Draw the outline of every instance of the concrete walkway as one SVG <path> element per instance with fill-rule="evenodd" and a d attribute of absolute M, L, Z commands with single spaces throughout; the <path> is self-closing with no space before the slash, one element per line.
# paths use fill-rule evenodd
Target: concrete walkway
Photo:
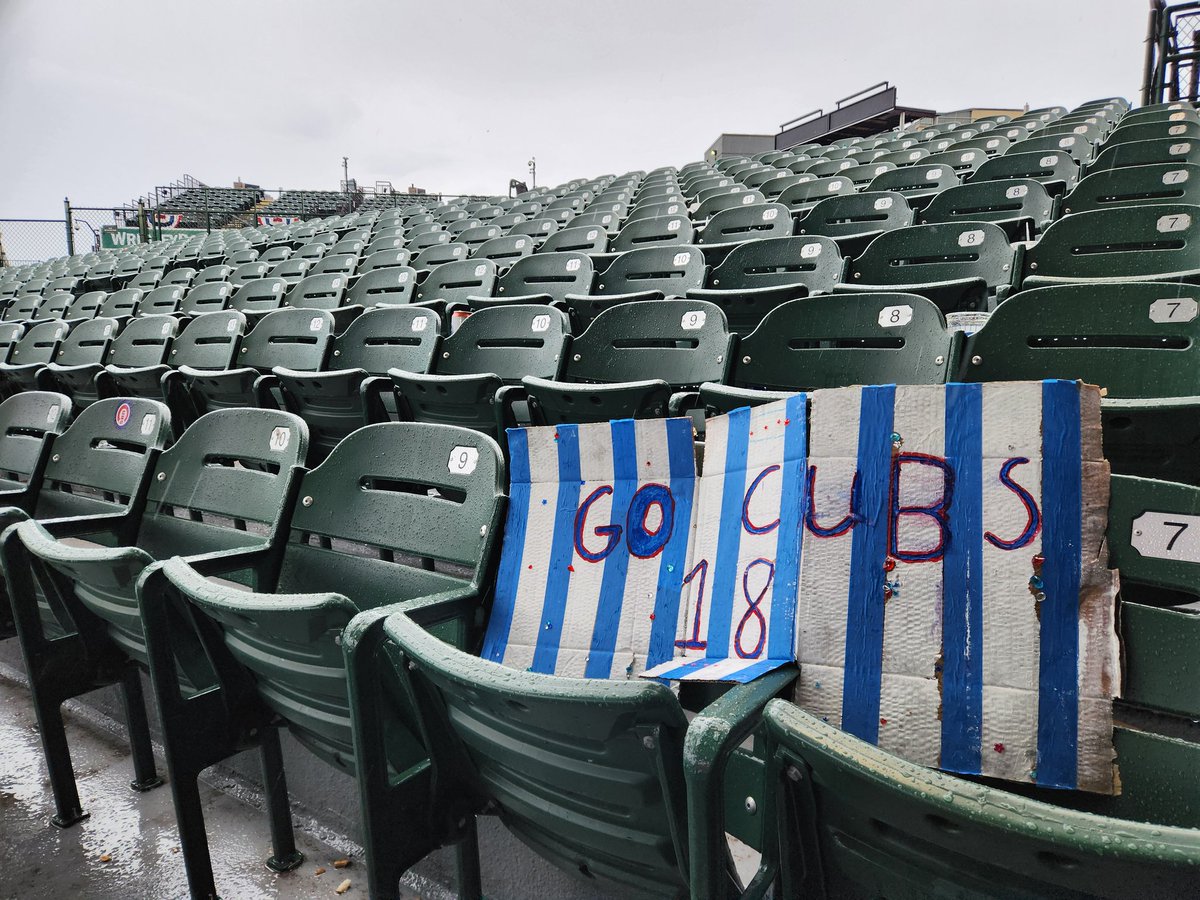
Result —
<path fill-rule="evenodd" d="M 91 818 L 65 831 L 48 824 L 53 806 L 28 689 L 0 670 L 0 900 L 27 900 L 79 898 L 90 900 L 164 900 L 188 897 L 169 787 L 138 795 L 129 788 L 130 762 L 125 742 L 110 730 L 112 723 L 85 707 L 68 704 L 67 728 L 82 801 Z M 269 840 L 265 818 L 253 805 L 259 798 L 251 788 L 231 782 L 219 790 L 209 785 L 204 789 L 206 819 L 217 884 L 224 900 L 338 898 L 335 889 L 348 878 L 352 886 L 340 896 L 346 900 L 366 899 L 365 871 L 354 860 L 362 851 L 343 837 L 320 830 L 314 823 L 297 821 L 297 841 L 306 858 L 297 870 L 279 875 L 265 868 Z M 444 889 L 419 883 L 409 897 L 442 897 Z M 352 861 L 346 869 L 335 869 L 333 862 L 347 857 Z"/>

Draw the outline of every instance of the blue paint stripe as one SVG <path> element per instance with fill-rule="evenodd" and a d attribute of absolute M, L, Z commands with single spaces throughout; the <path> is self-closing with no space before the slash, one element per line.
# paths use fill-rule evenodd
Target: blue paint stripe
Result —
<path fill-rule="evenodd" d="M 666 421 L 670 487 L 675 503 L 674 525 L 671 536 L 661 554 L 653 622 L 650 633 L 646 667 L 650 668 L 665 663 L 673 657 L 683 582 L 687 567 L 695 484 L 695 454 L 691 419 L 670 419 Z"/>
<path fill-rule="evenodd" d="M 807 459 L 807 395 L 797 394 L 787 398 L 785 409 L 786 418 L 779 523 L 777 531 L 776 565 L 772 594 L 767 657 L 773 660 L 793 660 L 795 656 L 795 624 L 802 543 L 801 511 L 807 507 L 803 494 L 806 487 Z"/>
<path fill-rule="evenodd" d="M 956 475 L 947 514 L 953 529 L 943 557 L 943 619 L 942 726 L 940 768 L 972 775 L 980 773 L 982 730 L 983 531 L 982 510 L 982 384 L 954 384 L 947 384 L 945 398 L 945 458 Z"/>
<path fill-rule="evenodd" d="M 742 527 L 741 510 L 745 490 L 750 418 L 750 408 L 742 407 L 728 414 L 728 430 L 721 507 L 715 565 L 712 571 L 712 588 L 706 657 L 728 657 L 735 591 L 740 584 L 739 558 Z"/>
<path fill-rule="evenodd" d="M 568 567 L 572 562 L 574 551 L 574 520 L 579 500 L 580 470 L 578 425 L 561 425 L 557 427 L 558 473 L 559 484 L 541 620 L 531 669 L 535 672 L 554 675 L 556 666 L 570 579 Z"/>
<path fill-rule="evenodd" d="M 1050 380 L 1043 382 L 1042 401 L 1043 464 L 1042 481 L 1043 536 L 1042 540 L 1044 599 L 1040 609 L 1040 640 L 1037 784 L 1053 787 L 1075 788 L 1077 775 L 1078 673 L 1078 622 L 1081 546 L 1082 485 L 1081 436 L 1079 389 L 1074 381 Z"/>
<path fill-rule="evenodd" d="M 666 680 L 676 680 L 712 665 L 722 660 L 713 660 L 705 658 L 694 658 L 687 661 L 681 660 L 678 666 L 663 671 L 656 676 L 657 679 Z"/>
<path fill-rule="evenodd" d="M 630 554 L 621 546 L 605 558 L 600 591 L 588 657 L 585 668 L 585 677 L 607 679 L 612 675 L 612 663 L 623 604 Z M 637 488 L 637 451 L 634 420 L 624 419 L 610 422 L 611 441 L 613 458 L 613 489 L 610 522 L 624 526 L 630 502 Z"/>
<path fill-rule="evenodd" d="M 741 669 L 722 676 L 721 681 L 727 681 L 739 683 L 747 683 L 776 669 L 791 663 L 790 659 L 771 658 L 754 662 Z"/>
<path fill-rule="evenodd" d="M 852 532 L 842 717 L 842 729 L 870 743 L 878 743 L 884 611 L 883 579 L 888 530 L 895 385 L 864 386 L 861 393 L 857 466 L 860 477 L 860 518 Z"/>
<path fill-rule="evenodd" d="M 510 486 L 507 515 L 493 603 L 481 655 L 485 659 L 501 663 L 507 647 L 518 592 L 528 519 L 531 488 L 527 430 L 523 429 L 508 429 Z"/>

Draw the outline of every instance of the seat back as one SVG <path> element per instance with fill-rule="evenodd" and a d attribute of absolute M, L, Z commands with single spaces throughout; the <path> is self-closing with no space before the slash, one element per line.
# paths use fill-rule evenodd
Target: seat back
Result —
<path fill-rule="evenodd" d="M 443 229 L 432 231 L 421 232 L 414 234 L 411 229 L 405 248 L 415 255 L 429 248 L 442 244 L 449 244 L 453 237 Z"/>
<path fill-rule="evenodd" d="M 280 309 L 290 284 L 282 277 L 275 276 L 248 282 L 234 289 L 227 307 L 248 314 L 261 314 Z"/>
<path fill-rule="evenodd" d="M 185 288 L 180 285 L 170 285 L 156 288 L 148 292 L 144 297 L 138 311 L 140 315 L 153 314 L 169 315 L 178 311 L 185 295 Z"/>
<path fill-rule="evenodd" d="M 648 247 L 669 246 L 680 244 L 690 244 L 693 238 L 694 230 L 691 222 L 686 215 L 670 217 L 643 218 L 630 223 L 623 228 L 610 240 L 609 251 L 619 253 Z"/>
<path fill-rule="evenodd" d="M 198 315 L 189 322 L 175 340 L 168 357 L 171 365 L 177 368 L 183 366 L 204 371 L 222 371 L 230 368 L 235 364 L 241 338 L 245 330 L 246 322 L 244 315 L 236 311 L 222 311 Z"/>
<path fill-rule="evenodd" d="M 180 325 L 179 319 L 168 315 L 141 316 L 131 321 L 113 339 L 106 360 L 107 364 L 120 367 L 137 368 L 162 365 L 167 358 Z M 77 327 L 76 332 L 85 325 L 90 325 L 103 320 L 97 319 Z"/>
<path fill-rule="evenodd" d="M 333 337 L 333 318 L 328 311 L 305 309 L 280 309 L 265 315 L 243 339 L 234 365 L 256 369 L 261 372 L 268 372 L 276 365 L 299 371 L 317 371 L 322 368 Z"/>
<path fill-rule="evenodd" d="M 97 316 L 116 318 L 128 317 L 136 315 L 143 296 L 143 291 L 135 288 L 126 288 L 109 294 L 100 305 L 97 311 Z"/>
<path fill-rule="evenodd" d="M 705 275 L 705 265 L 702 251 L 698 247 L 687 245 L 674 245 L 659 247 L 647 247 L 628 251 L 618 256 L 598 278 L 594 294 L 607 295 L 658 291 L 665 296 L 683 296 L 688 289 L 702 287 Z"/>
<path fill-rule="evenodd" d="M 1081 166 L 1091 162 L 1095 145 L 1083 135 L 1063 134 L 1042 136 L 1042 131 L 1038 134 L 1025 140 L 1010 146 L 1010 152 L 1019 153 L 1038 153 L 1063 152 Z"/>
<path fill-rule="evenodd" d="M 1162 139 L 1200 141 L 1200 123 L 1193 121 L 1143 120 L 1126 125 L 1123 121 L 1105 140 L 1103 149 L 1134 141 Z"/>
<path fill-rule="evenodd" d="M 72 329 L 71 324 L 57 320 L 34 324 L 29 327 L 15 343 L 9 353 L 8 364 L 14 366 L 44 365 L 54 360 L 60 343 Z"/>
<path fill-rule="evenodd" d="M 394 248 L 396 249 L 379 249 L 366 256 L 355 272 L 361 277 L 378 269 L 405 266 L 410 262 L 411 254 L 407 249 Z"/>
<path fill-rule="evenodd" d="M 952 370 L 951 338 L 940 310 L 930 300 L 913 294 L 879 293 L 807 298 L 785 302 L 768 312 L 754 332 L 740 339 L 726 371 L 725 383 L 734 387 L 793 392 L 865 384 L 943 384 Z"/>
<path fill-rule="evenodd" d="M 473 313 L 463 321 L 455 332 L 444 340 L 432 368 L 437 375 L 462 375 L 493 374 L 506 383 L 518 383 L 524 375 L 552 378 L 559 372 L 569 333 L 568 321 L 561 311 L 546 306 L 517 304 L 483 309 Z"/>
<path fill-rule="evenodd" d="M 227 282 L 232 271 L 232 267 L 225 265 L 214 265 L 203 268 L 198 272 L 193 280 L 193 284 L 203 284 L 213 282 Z"/>
<path fill-rule="evenodd" d="M 1033 232 L 1039 232 L 1049 224 L 1053 213 L 1053 200 L 1041 184 L 1031 179 L 1015 179 L 1007 181 L 994 181 L 972 182 L 948 188 L 936 195 L 922 212 L 920 218 L 922 224 L 943 223 L 990 222 L 1003 226 L 1011 239 L 1030 238 Z M 1018 233 L 1019 224 L 1026 225 L 1025 232 Z"/>
<path fill-rule="evenodd" d="M 68 307 L 62 317 L 67 320 L 73 320 L 93 318 L 97 313 L 101 304 L 108 295 L 103 291 L 89 291 L 77 296 Z"/>
<path fill-rule="evenodd" d="M 558 222 L 553 219 L 534 215 L 530 220 L 513 226 L 508 232 L 508 236 L 514 236 L 525 235 L 531 237 L 540 245 L 547 238 L 559 229 Z"/>
<path fill-rule="evenodd" d="M 840 175 L 820 178 L 798 183 L 788 188 L 779 195 L 778 202 L 788 207 L 793 215 L 800 214 L 810 209 L 822 200 L 830 196 L 855 193 L 856 188 L 853 182 L 847 177 Z"/>
<path fill-rule="evenodd" d="M 270 278 L 281 279 L 289 285 L 294 284 L 307 275 L 314 263 L 320 256 L 314 258 L 308 257 L 294 256 L 275 265 L 270 271 Z"/>
<path fill-rule="evenodd" d="M 1166 138 L 1161 139 L 1126 142 L 1105 148 L 1088 168 L 1088 174 L 1111 169 L 1165 163 L 1173 164 L 1186 163 L 1200 164 L 1200 140 Z"/>
<path fill-rule="evenodd" d="M 267 277 L 270 266 L 265 262 L 252 261 L 238 265 L 230 274 L 228 281 L 236 287 L 251 281 Z"/>
<path fill-rule="evenodd" d="M 1181 204 L 1200 205 L 1200 165 L 1185 163 L 1160 163 L 1097 171 L 1085 177 L 1062 200 L 1061 215 L 1138 204 Z"/>
<path fill-rule="evenodd" d="M 956 172 L 960 178 L 964 178 L 978 169 L 987 158 L 987 154 L 982 150 L 970 149 L 948 149 L 942 152 L 933 154 L 921 161 L 921 164 L 932 167 L 942 165 L 947 166 Z"/>
<path fill-rule="evenodd" d="M 78 323 L 60 343 L 54 355 L 53 363 L 58 366 L 98 366 L 103 363 L 119 327 L 118 322 L 111 318 L 98 318 Z"/>
<path fill-rule="evenodd" d="M 810 293 L 828 293 L 841 279 L 845 266 L 836 244 L 830 238 L 814 237 L 782 237 L 751 241 L 734 248 L 722 263 L 711 271 L 707 284 L 708 289 L 732 292 L 797 284 L 805 285 Z"/>
<path fill-rule="evenodd" d="M 865 192 L 857 194 L 844 194 L 831 196 L 817 203 L 795 226 L 797 235 L 818 235 L 838 240 L 854 238 L 860 239 L 911 225 L 914 219 L 914 213 L 903 195 L 895 192 Z"/>
<path fill-rule="evenodd" d="M 178 309 L 181 314 L 195 316 L 224 310 L 228 305 L 233 289 L 232 285 L 225 282 L 216 282 L 197 285 L 188 290 Z"/>
<path fill-rule="evenodd" d="M 585 294 L 590 291 L 594 276 L 592 259 L 583 252 L 541 252 L 519 259 L 496 282 L 494 295 L 498 298 L 522 297 L 536 295 L 548 296 L 552 301 L 563 301 L 569 293 Z"/>
<path fill-rule="evenodd" d="M 468 229 L 464 229 L 456 238 L 458 242 L 467 245 L 470 249 L 472 254 L 476 248 L 489 241 L 502 235 L 501 229 L 494 225 L 479 225 Z"/>
<path fill-rule="evenodd" d="M 280 305 L 286 307 L 313 309 L 334 310 L 342 305 L 346 289 L 347 276 L 340 274 L 317 274 L 307 276 L 291 288 Z"/>
<path fill-rule="evenodd" d="M 1035 283 L 1049 279 L 1062 281 L 1116 278 L 1165 279 L 1200 275 L 1200 255 L 1196 252 L 1200 235 L 1200 208 L 1181 204 L 1158 204 L 1111 208 L 1073 214 L 1053 223 L 1034 246 L 1025 253 L 1023 279 L 1036 275 Z"/>
<path fill-rule="evenodd" d="M 925 206 L 930 198 L 942 190 L 960 183 L 959 175 L 948 165 L 925 165 L 926 160 L 922 160 L 914 165 L 887 171 L 873 179 L 865 189 L 870 192 L 890 191 L 904 195 L 912 207 L 917 208 Z"/>
<path fill-rule="evenodd" d="M 369 309 L 352 321 L 345 331 L 333 339 L 329 359 L 329 369 L 359 369 L 371 375 L 385 375 L 391 367 L 414 372 L 427 372 L 431 366 L 441 328 L 436 312 L 423 307 L 396 306 Z"/>
<path fill-rule="evenodd" d="M 1025 141 L 1013 145 L 1009 152 L 1004 155 L 987 160 L 976 170 L 971 179 L 972 184 L 987 181 L 1007 181 L 1013 179 L 1030 179 L 1040 182 L 1052 196 L 1056 196 L 1073 187 L 1079 178 L 1079 165 L 1067 154 L 1058 150 L 1039 152 L 1024 152 Z"/>
<path fill-rule="evenodd" d="M 450 263 L 466 260 L 470 254 L 470 249 L 467 245 L 460 243 L 443 243 L 425 248 L 412 259 L 412 267 L 418 271 L 431 270 Z"/>
<path fill-rule="evenodd" d="M 75 298 L 71 293 L 64 291 L 46 292 L 37 308 L 35 316 L 39 319 L 63 319 Z"/>
<path fill-rule="evenodd" d="M 593 253 L 604 253 L 608 247 L 609 236 L 605 228 L 598 227 L 563 228 L 549 235 L 538 250 L 542 253 L 570 252 Z"/>
<path fill-rule="evenodd" d="M 438 266 L 416 288 L 415 301 L 427 303 L 434 302 L 447 304 L 466 303 L 470 296 L 491 296 L 495 286 L 497 269 L 495 261 L 484 259 L 462 259 Z"/>
<path fill-rule="evenodd" d="M 601 312 L 582 334 L 572 341 L 570 356 L 563 371 L 562 380 L 572 382 L 611 383 L 657 379 L 681 389 L 720 379 L 728 349 L 730 336 L 724 312 L 714 304 L 702 300 L 679 299 L 617 305 Z"/>
<path fill-rule="evenodd" d="M 71 419 L 72 406 L 69 398 L 59 393 L 46 391 L 24 391 L 0 402 L 0 485 L 7 491 L 29 483 L 37 473 L 48 436 L 61 434 Z"/>
<path fill-rule="evenodd" d="M 984 282 L 990 293 L 1012 281 L 1013 250 L 1003 230 L 996 225 L 985 222 L 964 223 L 919 225 L 887 232 L 874 239 L 862 254 L 850 262 L 848 283 L 868 285 L 921 285 L 965 279 L 978 279 Z"/>
<path fill-rule="evenodd" d="M 5 322 L 24 322 L 36 319 L 38 309 L 43 301 L 43 296 L 39 293 L 20 294 L 4 308 L 3 314 L 0 319 Z"/>
<path fill-rule="evenodd" d="M 324 274 L 339 275 L 345 278 L 354 274 L 360 258 L 355 254 L 345 253 L 330 253 L 321 259 L 309 272 L 313 274 Z"/>
<path fill-rule="evenodd" d="M 782 203 L 762 203 L 732 208 L 716 213 L 707 223 L 695 240 L 699 246 L 728 243 L 740 243 L 752 240 L 790 236 L 792 232 L 792 220 L 788 207 Z"/>
<path fill-rule="evenodd" d="M 471 258 L 492 260 L 499 267 L 509 267 L 522 258 L 528 256 L 533 253 L 535 246 L 535 239 L 526 235 L 510 235 L 495 238 L 487 241 L 476 247 Z"/>
<path fill-rule="evenodd" d="M 390 305 L 405 305 L 413 301 L 417 282 L 417 271 L 406 265 L 399 265 L 374 269 L 360 276 L 349 291 L 348 298 L 351 303 L 367 307 L 383 304 Z"/>

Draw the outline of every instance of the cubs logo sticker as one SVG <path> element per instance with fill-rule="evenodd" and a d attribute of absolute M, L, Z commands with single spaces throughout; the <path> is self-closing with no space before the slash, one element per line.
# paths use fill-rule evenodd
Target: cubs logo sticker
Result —
<path fill-rule="evenodd" d="M 117 428 L 124 428 L 129 423 L 132 413 L 131 405 L 127 402 L 122 402 L 118 407 L 115 413 L 114 421 Z"/>

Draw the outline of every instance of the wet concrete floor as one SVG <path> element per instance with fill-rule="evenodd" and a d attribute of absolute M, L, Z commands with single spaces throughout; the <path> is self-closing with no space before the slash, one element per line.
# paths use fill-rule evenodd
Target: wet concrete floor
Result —
<path fill-rule="evenodd" d="M 53 806 L 34 715 L 26 687 L 0 674 L 0 900 L 109 900 L 164 900 L 187 897 L 186 882 L 169 787 L 138 794 L 130 789 L 131 765 L 125 741 L 94 716 L 68 705 L 67 728 L 82 801 L 91 818 L 71 828 L 61 830 L 48 824 Z M 217 883 L 223 900 L 324 898 L 328 900 L 362 900 L 367 897 L 364 869 L 353 860 L 359 848 L 333 834 L 316 835 L 297 821 L 297 843 L 307 859 L 293 872 L 277 874 L 265 868 L 269 839 L 265 816 L 251 804 L 259 798 L 250 790 L 228 792 L 204 787 L 206 821 Z M 443 892 L 431 884 L 429 891 L 411 892 L 406 897 L 437 896 Z M 339 896 L 334 890 L 347 878 L 351 887 Z M 334 861 L 350 857 L 349 867 L 336 870 Z M 316 876 L 318 866 L 328 871 Z"/>

